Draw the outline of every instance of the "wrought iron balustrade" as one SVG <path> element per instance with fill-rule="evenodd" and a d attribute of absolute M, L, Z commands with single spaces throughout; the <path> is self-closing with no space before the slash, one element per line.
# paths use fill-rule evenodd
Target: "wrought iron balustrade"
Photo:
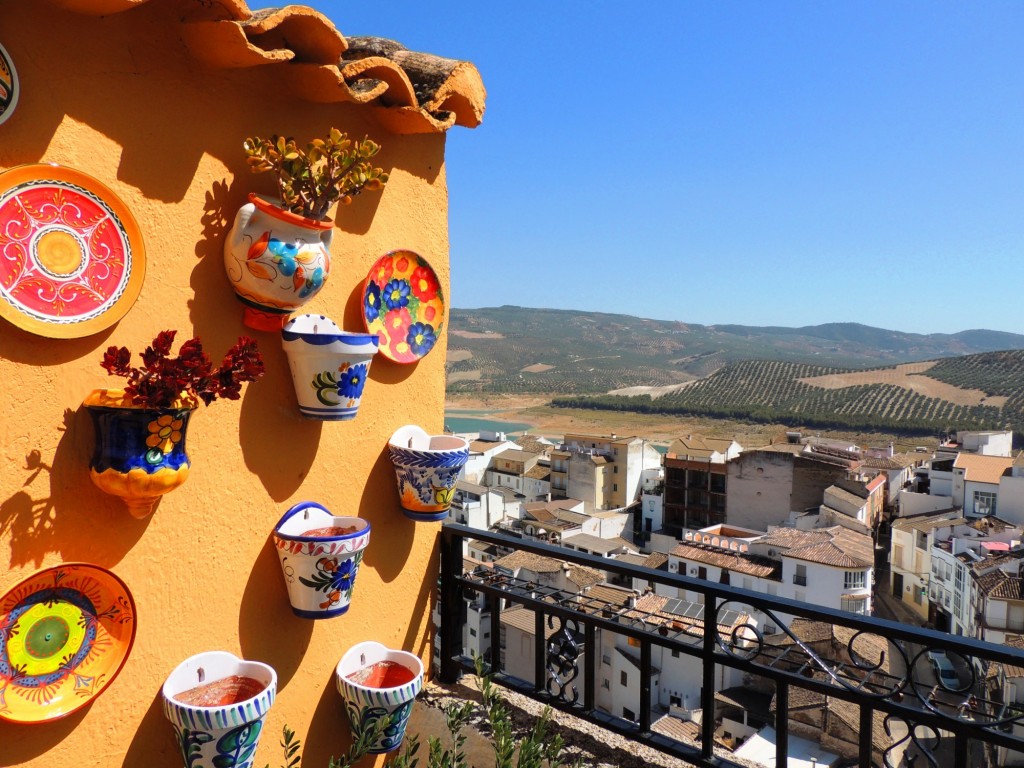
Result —
<path fill-rule="evenodd" d="M 518 604 L 533 612 L 533 681 L 511 677 L 503 667 L 510 651 L 493 641 L 485 659 L 497 681 L 539 700 L 684 759 L 701 768 L 735 765 L 717 735 L 716 698 L 721 670 L 734 670 L 773 688 L 776 765 L 786 765 L 791 734 L 802 723 L 794 697 L 806 702 L 808 695 L 849 714 L 850 737 L 836 741 L 860 767 L 1001 766 L 1008 751 L 1024 753 L 1024 704 L 1005 700 L 1007 675 L 1024 678 L 1024 650 L 817 606 L 672 573 L 655 570 L 456 524 L 445 524 L 441 531 L 440 679 L 450 683 L 474 666 L 462 649 L 465 596 L 481 595 L 489 601 L 490 637 L 502 637 L 501 614 Z M 664 613 L 653 614 L 517 577 L 503 568 L 484 568 L 463 572 L 463 542 L 467 538 L 601 570 L 622 579 L 656 584 L 656 594 L 678 597 L 696 592 L 703 610 L 699 620 L 666 620 Z M 691 658 L 702 683 L 697 696 L 702 719 L 694 727 L 696 741 L 678 740 L 651 729 L 656 716 L 679 710 L 676 701 L 667 706 L 655 700 L 653 650 Z M 597 640 L 623 637 L 639 674 L 639 701 L 628 705 L 635 721 L 598 709 L 599 668 L 608 652 Z M 830 642 L 811 642 L 790 629 L 792 617 L 805 619 L 829 630 Z M 956 662 L 958 681 L 949 684 L 936 676 L 930 653 L 938 650 Z"/>

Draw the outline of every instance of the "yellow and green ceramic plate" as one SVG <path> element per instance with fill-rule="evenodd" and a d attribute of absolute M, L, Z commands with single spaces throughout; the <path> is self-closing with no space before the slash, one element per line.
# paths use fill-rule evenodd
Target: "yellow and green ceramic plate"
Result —
<path fill-rule="evenodd" d="M 135 605 L 127 586 L 113 573 L 94 564 L 70 563 L 40 571 L 15 586 L 0 599 L 0 719 L 22 723 L 48 722 L 68 715 L 89 703 L 107 688 L 117 675 L 131 650 L 136 630 Z"/>

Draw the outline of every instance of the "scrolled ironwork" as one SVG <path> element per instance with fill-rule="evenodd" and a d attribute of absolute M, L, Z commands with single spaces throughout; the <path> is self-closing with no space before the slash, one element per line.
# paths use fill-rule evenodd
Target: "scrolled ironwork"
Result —
<path fill-rule="evenodd" d="M 556 699 L 569 704 L 576 704 L 579 699 L 579 692 L 576 686 L 572 684 L 579 674 L 578 660 L 580 655 L 580 650 L 575 638 L 581 632 L 578 620 L 547 616 L 548 628 L 554 628 L 554 619 L 559 621 L 559 629 L 548 638 L 547 645 L 546 664 L 547 678 L 545 686 L 547 693 Z M 571 690 L 571 696 L 566 693 Z M 595 648 L 590 652 L 596 652 Z"/>
<path fill-rule="evenodd" d="M 941 731 L 928 725 L 923 725 L 896 715 L 889 714 L 882 722 L 886 735 L 893 741 L 882 753 L 884 768 L 925 768 L 918 762 L 922 757 L 930 768 L 941 768 L 936 753 L 943 745 L 943 736 Z"/>

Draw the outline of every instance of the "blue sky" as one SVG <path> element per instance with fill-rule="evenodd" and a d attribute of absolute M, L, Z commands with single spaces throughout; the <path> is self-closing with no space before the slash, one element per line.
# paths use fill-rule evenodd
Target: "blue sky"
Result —
<path fill-rule="evenodd" d="M 1024 333 L 1024 95 L 1024 4 L 931 2 L 534 2 L 505 3 L 307 0 L 347 35 L 377 35 L 398 40 L 408 48 L 475 62 L 488 90 L 487 113 L 479 129 L 452 128 L 447 138 L 453 306 L 474 307 L 508 304 L 604 311 L 704 324 L 799 325 L 846 321 L 921 333 L 987 328 Z"/>

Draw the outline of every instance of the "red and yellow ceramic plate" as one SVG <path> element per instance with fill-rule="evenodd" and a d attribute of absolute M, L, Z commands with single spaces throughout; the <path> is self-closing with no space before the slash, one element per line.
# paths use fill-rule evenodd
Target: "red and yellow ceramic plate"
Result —
<path fill-rule="evenodd" d="M 0 719 L 22 723 L 48 722 L 68 715 L 89 703 L 107 688 L 117 675 L 131 650 L 136 630 L 136 611 L 132 596 L 124 582 L 111 572 L 92 564 L 70 563 L 40 571 L 15 586 L 0 599 Z"/>
<path fill-rule="evenodd" d="M 415 363 L 432 350 L 443 328 L 445 305 L 443 293 L 437 276 L 427 261 L 412 251 L 396 250 L 381 257 L 371 269 L 363 287 L 362 314 L 367 331 L 379 335 L 379 352 L 397 363 Z"/>
<path fill-rule="evenodd" d="M 124 203 L 106 186 L 81 172 L 61 166 L 39 164 L 16 167 L 0 174 L 0 315 L 22 329 L 50 338 L 76 338 L 98 333 L 121 319 L 134 303 L 142 287 L 145 273 L 145 254 L 142 236 L 136 221 Z"/>

